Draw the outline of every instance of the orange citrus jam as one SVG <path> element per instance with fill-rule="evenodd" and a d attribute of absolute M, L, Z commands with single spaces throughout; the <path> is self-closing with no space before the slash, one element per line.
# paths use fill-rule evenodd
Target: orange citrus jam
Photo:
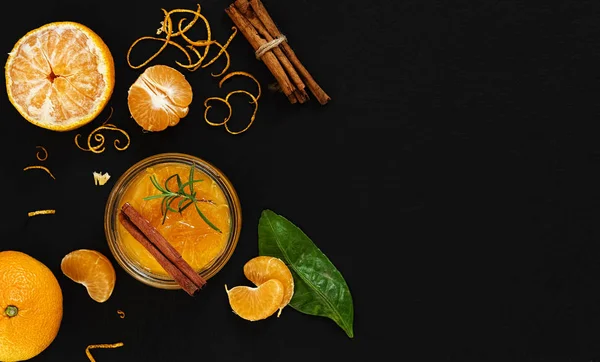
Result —
<path fill-rule="evenodd" d="M 209 266 L 224 250 L 230 233 L 231 217 L 228 203 L 225 194 L 219 186 L 213 179 L 197 168 L 194 172 L 194 180 L 204 180 L 193 184 L 196 195 L 197 203 L 202 212 L 221 232 L 214 230 L 202 219 L 193 205 L 186 208 L 181 214 L 169 210 L 164 224 L 161 209 L 162 198 L 147 201 L 143 198 L 162 193 L 151 183 L 150 176 L 155 175 L 159 184 L 163 187 L 167 178 L 178 173 L 183 184 L 189 180 L 190 166 L 178 163 L 164 163 L 148 168 L 137 176 L 128 187 L 123 195 L 119 209 L 125 202 L 129 202 L 136 210 L 146 218 L 195 270 L 199 271 Z M 131 259 L 150 272 L 164 276 L 169 275 L 150 253 L 119 223 L 118 228 L 119 239 L 124 249 Z M 177 182 L 174 177 L 168 184 L 170 190 L 174 192 L 178 190 Z M 178 208 L 179 198 L 171 204 L 174 209 Z M 186 187 L 186 194 L 190 189 Z"/>

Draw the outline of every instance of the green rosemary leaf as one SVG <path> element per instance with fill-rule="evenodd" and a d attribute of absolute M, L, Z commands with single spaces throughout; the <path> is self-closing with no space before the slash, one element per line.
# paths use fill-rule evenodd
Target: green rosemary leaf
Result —
<path fill-rule="evenodd" d="M 222 231 L 211 222 L 208 219 L 201 211 L 198 206 L 197 203 L 194 203 L 194 205 L 198 213 L 203 220 L 213 229 L 219 232 L 220 233 L 222 233 Z"/>
<path fill-rule="evenodd" d="M 162 223 L 164 224 L 166 220 L 168 212 L 180 213 L 193 204 L 201 218 L 213 229 L 221 233 L 221 230 L 214 225 L 202 212 L 197 205 L 197 202 L 207 202 L 211 204 L 215 204 L 212 201 L 203 199 L 198 201 L 196 198 L 196 192 L 193 185 L 197 182 L 202 182 L 202 179 L 195 180 L 194 177 L 195 162 L 190 169 L 188 182 L 183 183 L 179 174 L 174 174 L 170 176 L 165 180 L 164 187 L 159 183 L 156 175 L 151 175 L 150 179 L 154 187 L 162 193 L 155 195 L 151 195 L 143 198 L 143 200 L 152 200 L 162 198 L 160 208 L 162 217 Z M 178 189 L 176 192 L 170 190 L 168 184 L 174 177 L 177 183 Z M 176 209 L 172 204 L 178 197 L 179 199 Z M 189 193 L 186 192 L 186 187 L 189 187 Z"/>
<path fill-rule="evenodd" d="M 180 209 L 179 211 L 182 212 L 186 209 L 195 202 L 191 200 L 189 200 L 188 203 L 184 204 Z"/>
<path fill-rule="evenodd" d="M 155 187 L 156 188 L 160 191 L 163 192 L 165 192 L 160 185 L 157 180 L 155 175 L 151 175 L 150 178 L 151 181 Z"/>
<path fill-rule="evenodd" d="M 190 166 L 190 171 L 188 179 L 190 194 L 193 194 L 194 192 L 194 178 L 195 162 L 193 162 L 191 168 Z"/>
<path fill-rule="evenodd" d="M 178 198 L 178 196 L 172 196 L 170 197 L 169 197 L 167 202 L 166 205 L 167 210 L 173 212 L 177 213 L 178 211 L 178 210 L 173 208 L 171 205 L 172 204 L 174 200 Z"/>
<path fill-rule="evenodd" d="M 143 200 L 147 201 L 155 199 L 162 198 L 164 197 L 164 194 L 156 194 L 158 195 L 154 195 L 148 196 L 143 198 Z"/>
<path fill-rule="evenodd" d="M 178 187 L 178 191 L 179 193 L 183 192 L 182 186 L 182 182 L 180 177 L 179 174 L 176 174 L 176 179 Z"/>
<path fill-rule="evenodd" d="M 190 186 L 188 187 L 192 188 L 192 185 L 190 184 L 195 183 L 202 182 L 203 180 L 204 179 L 199 179 L 197 180 L 189 181 L 185 183 L 182 184 L 182 189 L 181 189 L 184 194 L 185 192 L 185 187 L 186 187 Z M 187 194 L 185 195 L 192 195 L 192 197 L 195 193 L 195 191 L 194 191 L 190 194 L 185 193 Z"/>
<path fill-rule="evenodd" d="M 170 176 L 165 180 L 164 189 L 170 192 L 171 192 L 171 191 L 168 186 L 169 181 L 174 178 L 179 177 L 179 175 L 177 174 L 175 174 Z"/>

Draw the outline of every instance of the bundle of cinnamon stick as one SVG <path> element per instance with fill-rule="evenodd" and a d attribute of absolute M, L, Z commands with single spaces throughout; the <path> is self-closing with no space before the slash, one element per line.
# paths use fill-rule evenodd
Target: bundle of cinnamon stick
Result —
<path fill-rule="evenodd" d="M 256 57 L 262 60 L 276 79 L 280 88 L 292 104 L 306 102 L 309 98 L 306 88 L 308 88 L 321 105 L 325 105 L 331 98 L 321 88 L 302 64 L 288 43 L 284 35 L 280 32 L 275 23 L 260 0 L 235 0 L 225 11 L 256 52 Z"/>

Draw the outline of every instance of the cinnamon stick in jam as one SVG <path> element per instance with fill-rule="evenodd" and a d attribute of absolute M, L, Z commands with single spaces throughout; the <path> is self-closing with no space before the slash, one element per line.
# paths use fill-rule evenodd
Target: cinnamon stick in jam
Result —
<path fill-rule="evenodd" d="M 193 295 L 206 284 L 206 281 L 184 260 L 179 252 L 151 225 L 149 221 L 142 216 L 131 204 L 125 203 L 122 207 L 119 216 L 119 220 L 132 236 L 142 244 L 174 279 L 188 294 Z"/>

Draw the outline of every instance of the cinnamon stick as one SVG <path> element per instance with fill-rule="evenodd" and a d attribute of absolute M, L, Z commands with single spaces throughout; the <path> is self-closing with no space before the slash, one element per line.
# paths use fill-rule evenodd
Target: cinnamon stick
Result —
<path fill-rule="evenodd" d="M 279 47 L 271 49 L 287 73 L 289 77 L 296 87 L 295 94 L 301 104 L 308 100 L 308 96 L 305 90 L 305 85 L 300 76 L 290 61 Z M 270 42 L 274 39 L 252 9 L 248 0 L 236 0 L 234 3 L 239 12 L 251 23 L 258 32 L 261 35 L 265 38 L 266 42 Z"/>
<path fill-rule="evenodd" d="M 183 258 L 175 248 L 151 225 L 149 221 L 142 216 L 131 204 L 125 203 L 122 207 L 119 216 L 120 221 L 124 226 L 157 260 L 165 269 L 188 294 L 193 295 L 196 291 L 204 286 L 206 282 Z"/>
<path fill-rule="evenodd" d="M 126 230 L 139 242 L 144 246 L 157 261 L 167 272 L 189 295 L 193 296 L 199 289 L 192 281 L 188 278 L 173 264 L 163 255 L 129 219 L 121 210 L 119 213 L 119 220 Z"/>
<path fill-rule="evenodd" d="M 261 58 L 270 71 L 276 79 L 285 95 L 287 96 L 291 103 L 297 103 L 297 98 L 294 93 L 296 88 L 291 82 L 279 61 L 272 51 L 268 51 Z M 266 42 L 257 32 L 252 25 L 236 8 L 234 4 L 232 4 L 224 10 L 238 29 L 248 41 L 255 51 Z"/>
<path fill-rule="evenodd" d="M 326 104 L 331 99 L 317 83 L 308 71 L 303 65 L 287 42 L 283 42 L 280 46 L 289 60 L 296 68 L 305 81 L 307 85 L 315 97 L 319 102 L 322 105 Z M 250 0 L 250 5 L 256 15 L 264 25 L 267 30 L 273 38 L 277 38 L 283 35 L 282 34 L 277 27 L 275 23 L 260 0 Z"/>

